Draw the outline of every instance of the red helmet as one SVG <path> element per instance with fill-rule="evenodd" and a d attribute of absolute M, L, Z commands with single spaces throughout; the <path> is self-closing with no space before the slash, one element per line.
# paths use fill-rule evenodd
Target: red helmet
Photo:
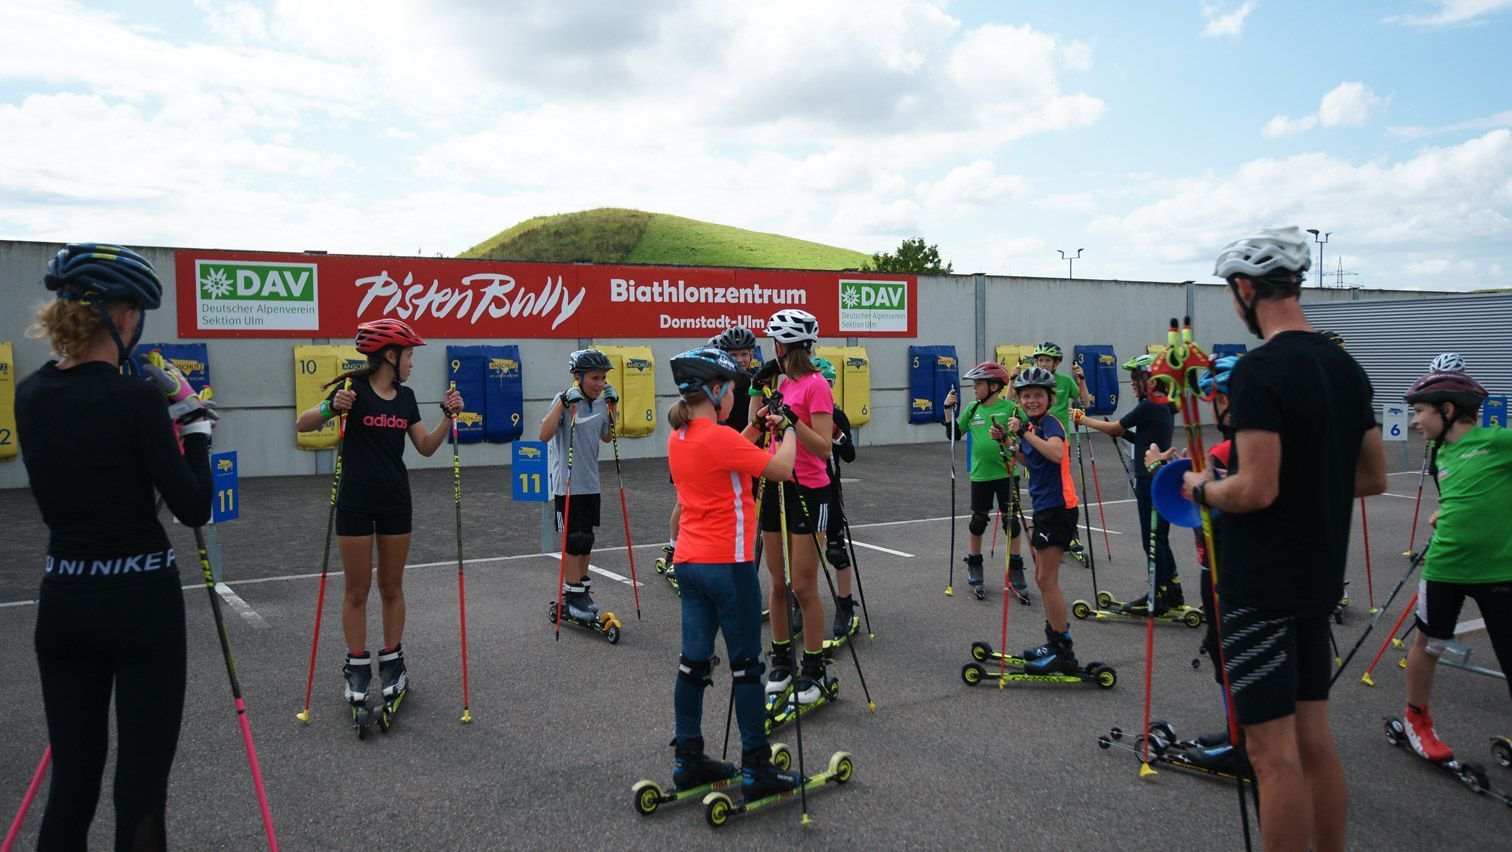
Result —
<path fill-rule="evenodd" d="M 1454 404 L 1463 412 L 1475 412 L 1488 395 L 1486 389 L 1466 373 L 1457 371 L 1431 372 L 1418 380 L 1403 397 L 1408 404 L 1421 402 L 1434 404 L 1449 402 Z"/>
<path fill-rule="evenodd" d="M 975 381 L 980 380 L 996 381 L 1006 386 L 1010 380 L 1007 370 L 1002 365 L 995 361 L 984 361 L 965 374 L 964 379 Z"/>
<path fill-rule="evenodd" d="M 390 346 L 413 347 L 425 345 L 425 341 L 404 322 L 393 318 L 382 318 L 370 322 L 359 324 L 355 342 L 355 346 L 360 353 L 367 355 L 375 354 Z"/>

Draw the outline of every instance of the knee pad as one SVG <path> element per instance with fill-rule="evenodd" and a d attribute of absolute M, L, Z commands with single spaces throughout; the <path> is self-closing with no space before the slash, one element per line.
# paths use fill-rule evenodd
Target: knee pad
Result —
<path fill-rule="evenodd" d="M 977 513 L 973 512 L 968 527 L 969 531 L 973 535 L 979 536 L 983 534 L 987 528 L 989 523 L 989 516 L 984 513 Z"/>
<path fill-rule="evenodd" d="M 765 667 L 759 657 L 739 660 L 731 662 L 731 673 L 734 684 L 760 684 L 762 675 L 765 671 Z"/>
<path fill-rule="evenodd" d="M 595 538 L 593 531 L 574 531 L 568 533 L 566 548 L 568 554 L 576 556 L 590 554 Z"/>
<path fill-rule="evenodd" d="M 831 538 L 826 545 L 826 559 L 836 571 L 850 568 L 851 562 L 847 550 L 843 541 Z"/>
<path fill-rule="evenodd" d="M 1022 527 L 1017 516 L 1011 514 L 1002 516 L 1002 522 L 1004 530 L 1010 533 L 1010 537 L 1019 537 L 1022 533 Z"/>
<path fill-rule="evenodd" d="M 1425 652 L 1435 658 L 1440 657 L 1448 647 L 1452 640 L 1428 637 L 1425 646 Z"/>
<path fill-rule="evenodd" d="M 711 675 L 713 667 L 711 660 L 694 661 L 679 655 L 678 678 L 701 688 L 707 688 L 712 682 Z"/>

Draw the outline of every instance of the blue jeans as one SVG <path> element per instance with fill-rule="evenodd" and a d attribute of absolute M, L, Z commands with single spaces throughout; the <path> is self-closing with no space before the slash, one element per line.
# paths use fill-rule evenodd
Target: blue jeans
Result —
<path fill-rule="evenodd" d="M 675 565 L 681 594 L 682 656 L 691 661 L 707 661 L 712 659 L 716 632 L 723 631 L 731 671 L 743 667 L 755 673 L 747 681 L 732 686 L 743 751 L 766 748 L 768 740 L 765 730 L 765 699 L 761 676 L 760 612 L 763 599 L 754 562 L 732 563 L 685 563 Z M 675 681 L 674 700 L 677 741 L 682 742 L 702 736 L 703 688 L 679 676 Z"/>
<path fill-rule="evenodd" d="M 1176 576 L 1177 571 L 1174 556 L 1169 543 L 1169 522 L 1157 514 L 1153 557 L 1150 551 L 1151 546 L 1150 525 L 1152 509 L 1151 477 L 1141 477 L 1136 480 L 1135 491 L 1140 524 L 1142 548 L 1148 559 L 1153 558 L 1155 562 L 1157 584 L 1169 584 Z"/>

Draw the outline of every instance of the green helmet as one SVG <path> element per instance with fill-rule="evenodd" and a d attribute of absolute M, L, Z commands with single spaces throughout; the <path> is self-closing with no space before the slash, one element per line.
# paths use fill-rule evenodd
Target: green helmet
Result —
<path fill-rule="evenodd" d="M 1146 373 L 1150 372 L 1150 368 L 1156 360 L 1157 355 L 1145 353 L 1130 359 L 1122 365 L 1122 369 L 1134 373 Z"/>
<path fill-rule="evenodd" d="M 832 384 L 836 381 L 836 372 L 832 363 L 823 357 L 815 357 L 812 361 L 813 364 L 826 381 Z"/>
<path fill-rule="evenodd" d="M 1032 356 L 1036 358 L 1046 356 L 1058 360 L 1063 360 L 1063 351 L 1058 345 L 1052 342 L 1045 342 L 1038 345 L 1035 349 Z"/>

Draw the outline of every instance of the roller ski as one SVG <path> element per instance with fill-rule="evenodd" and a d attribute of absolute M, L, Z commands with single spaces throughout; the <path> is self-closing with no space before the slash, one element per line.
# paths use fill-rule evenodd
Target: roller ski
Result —
<path fill-rule="evenodd" d="M 1348 595 L 1348 590 L 1349 580 L 1344 580 L 1344 594 L 1334 608 L 1332 615 L 1335 624 L 1342 625 L 1344 617 L 1344 611 L 1350 606 L 1350 599 Z"/>
<path fill-rule="evenodd" d="M 1491 740 L 1493 754 L 1497 763 L 1503 768 L 1512 769 L 1512 738 L 1506 737 L 1496 737 Z"/>
<path fill-rule="evenodd" d="M 1150 761 L 1183 770 L 1233 781 L 1242 780 L 1247 782 L 1251 780 L 1247 774 L 1241 776 L 1237 753 L 1226 732 L 1192 739 L 1178 739 L 1171 724 L 1164 721 L 1151 721 L 1146 736 L 1136 736 L 1131 743 L 1122 742 L 1126 732 L 1115 726 L 1109 733 L 1098 737 L 1098 747 L 1107 750 L 1115 747 L 1133 752 L 1140 760 L 1145 760 L 1145 746 L 1148 739 Z"/>
<path fill-rule="evenodd" d="M 673 787 L 669 793 L 654 781 L 641 779 L 632 786 L 633 804 L 636 812 L 644 816 L 650 816 L 662 805 L 703 796 L 713 791 L 739 787 L 742 782 L 742 771 L 732 764 L 714 760 L 703 753 L 703 739 L 698 739 L 678 746 Z M 793 757 L 786 745 L 774 743 L 770 745 L 769 763 L 781 772 L 791 768 Z"/>
<path fill-rule="evenodd" d="M 982 554 L 968 554 L 963 560 L 966 566 L 968 584 L 977 600 L 985 600 L 986 596 L 984 582 L 983 559 Z"/>
<path fill-rule="evenodd" d="M 390 729 L 409 690 L 409 681 L 402 654 L 402 645 L 396 645 L 393 650 L 381 652 L 378 658 L 382 700 L 382 705 L 377 710 L 377 721 L 380 732 L 387 733 Z"/>
<path fill-rule="evenodd" d="M 1453 775 L 1476 795 L 1489 795 L 1512 808 L 1512 797 L 1492 789 L 1484 765 L 1474 761 L 1461 761 L 1452 757 L 1441 761 L 1424 757 L 1412 740 L 1422 740 L 1422 730 L 1415 728 L 1416 720 L 1405 721 L 1400 717 L 1387 715 L 1384 719 L 1384 730 L 1387 742 L 1394 746 L 1403 747 L 1426 762 Z M 1413 723 L 1414 728 L 1409 726 L 1409 721 Z M 1427 727 L 1431 733 L 1431 724 Z"/>
<path fill-rule="evenodd" d="M 680 597 L 680 587 L 676 578 L 674 560 L 674 546 L 665 544 L 662 548 L 662 555 L 657 558 L 654 564 L 655 571 L 665 579 L 675 594 Z"/>
<path fill-rule="evenodd" d="M 748 763 L 742 774 L 742 801 L 738 803 L 723 791 L 711 792 L 703 798 L 706 820 L 711 827 L 718 828 L 724 826 L 732 816 L 749 812 L 797 796 L 801 789 L 810 791 L 832 784 L 844 784 L 850 780 L 854 772 L 852 756 L 845 752 L 837 752 L 832 755 L 825 771 L 806 779 L 800 779 L 796 774 L 775 772 L 770 766 L 753 766 Z"/>
<path fill-rule="evenodd" d="M 352 723 L 359 740 L 365 739 L 370 730 L 374 716 L 372 709 L 368 707 L 368 697 L 372 674 L 371 657 L 365 652 L 360 656 L 347 655 L 343 670 L 345 684 L 344 696 L 350 707 Z"/>
<path fill-rule="evenodd" d="M 1072 538 L 1066 553 L 1084 568 L 1090 568 L 1085 549 L 1078 538 Z"/>
<path fill-rule="evenodd" d="M 768 735 L 798 716 L 806 715 L 839 698 L 839 681 L 827 674 L 824 652 L 812 653 L 804 651 L 801 672 L 795 679 L 785 665 L 780 667 L 774 662 L 771 675 L 766 687 L 767 697 L 765 727 Z M 774 661 L 780 652 L 773 652 Z"/>
<path fill-rule="evenodd" d="M 823 642 L 823 650 L 828 654 L 832 654 L 844 646 L 847 641 L 860 629 L 860 619 L 855 612 L 856 602 L 852 596 L 835 599 L 835 616 L 832 628 L 832 637 Z"/>
<path fill-rule="evenodd" d="M 1147 595 L 1127 603 L 1120 602 L 1109 593 L 1102 591 L 1097 592 L 1096 607 L 1084 600 L 1075 600 L 1072 605 L 1072 614 L 1078 619 L 1145 621 L 1153 617 L 1158 622 L 1180 624 L 1193 629 L 1201 627 L 1205 621 L 1205 613 L 1201 608 L 1189 606 L 1181 602 L 1179 590 L 1174 598 L 1162 599 L 1161 591 L 1157 589 L 1157 606 L 1159 610 L 1154 616 L 1150 615 Z"/>
<path fill-rule="evenodd" d="M 1057 683 L 1094 685 L 1102 689 L 1111 689 L 1117 682 L 1116 670 L 1098 661 L 1083 666 L 1079 665 L 1072 650 L 1069 635 L 1056 633 L 1046 625 L 1046 645 L 1025 651 L 1021 657 L 995 651 L 988 642 L 972 642 L 971 651 L 972 661 L 963 666 L 961 676 L 969 687 L 988 679 L 997 680 L 1001 687 L 1011 683 Z M 988 670 L 988 662 L 997 662 L 1006 669 L 1001 674 Z"/>
<path fill-rule="evenodd" d="M 620 639 L 622 624 L 612 612 L 599 615 L 597 606 L 588 594 L 588 583 L 581 584 L 564 584 L 563 601 L 564 617 L 560 621 L 583 627 L 603 635 L 610 644 L 616 644 Z M 558 605 L 556 601 L 550 601 L 548 608 L 548 617 L 553 624 L 558 624 Z"/>

